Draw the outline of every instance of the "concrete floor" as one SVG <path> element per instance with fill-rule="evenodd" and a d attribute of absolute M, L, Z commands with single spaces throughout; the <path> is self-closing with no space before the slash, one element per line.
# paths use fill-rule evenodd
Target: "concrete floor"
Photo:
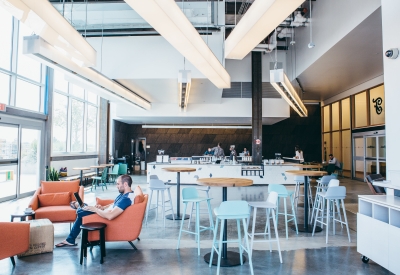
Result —
<path fill-rule="evenodd" d="M 0 261 L 0 274 L 93 274 L 97 273 L 158 274 L 215 274 L 216 267 L 209 268 L 202 256 L 210 251 L 212 239 L 212 234 L 209 230 L 201 233 L 201 255 L 197 255 L 197 246 L 193 235 L 183 233 L 180 249 L 176 248 L 180 222 L 167 220 L 164 229 L 160 211 L 158 221 L 155 217 L 155 211 L 150 211 L 148 225 L 144 225 L 140 236 L 141 240 L 135 244 L 139 250 L 135 252 L 127 242 L 106 244 L 107 256 L 103 265 L 99 264 L 99 249 L 95 247 L 83 266 L 79 266 L 79 247 L 67 248 L 55 248 L 53 253 L 31 256 L 16 260 L 16 268 L 12 269 L 10 261 L 6 259 Z M 339 180 L 347 189 L 346 205 L 351 237 L 351 242 L 348 241 L 346 229 L 336 225 L 336 236 L 329 229 L 329 243 L 325 243 L 326 230 L 314 235 L 302 233 L 297 234 L 289 228 L 289 238 L 285 239 L 285 228 L 283 216 L 279 218 L 278 230 L 283 258 L 283 264 L 279 264 L 279 257 L 276 248 L 276 244 L 272 244 L 272 253 L 268 252 L 269 246 L 265 243 L 255 243 L 253 255 L 254 274 L 261 274 L 323 274 L 392 274 L 385 269 L 371 261 L 367 264 L 362 263 L 356 248 L 357 235 L 356 230 L 357 196 L 363 194 L 370 194 L 368 187 L 365 183 L 351 180 L 345 178 Z M 267 197 L 267 186 L 253 186 L 238 188 L 228 188 L 228 200 L 264 201 Z M 31 198 L 25 198 L 0 204 L 0 221 L 9 221 L 10 213 L 24 209 Z M 114 198 L 118 195 L 115 185 L 109 185 L 107 190 L 103 191 L 99 188 L 91 193 L 89 188 L 85 193 L 85 202 L 93 205 L 96 196 L 103 198 Z M 249 274 L 248 261 L 242 266 L 221 268 L 221 274 Z M 69 232 L 69 224 L 55 224 L 55 243 L 61 242 Z M 211 188 L 212 208 L 216 207 L 222 202 L 222 188 Z M 145 175 L 133 175 L 134 185 L 140 185 L 145 193 L 149 193 Z M 265 224 L 265 214 L 260 210 L 257 216 L 256 231 L 263 231 Z M 237 238 L 236 226 L 228 222 L 228 238 Z M 299 224 L 303 222 L 303 208 L 299 206 L 297 215 Z M 176 187 L 172 186 L 171 190 L 174 207 L 176 212 Z M 205 225 L 209 224 L 208 214 L 201 214 L 201 224 Z M 229 244 L 229 250 L 238 251 L 237 246 Z M 76 239 L 79 244 L 81 239 Z M 292 185 L 287 189 L 293 189 Z"/>

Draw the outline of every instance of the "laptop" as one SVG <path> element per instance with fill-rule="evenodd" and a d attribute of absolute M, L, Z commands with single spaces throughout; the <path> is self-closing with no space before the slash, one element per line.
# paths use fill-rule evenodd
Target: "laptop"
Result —
<path fill-rule="evenodd" d="M 92 211 L 88 209 L 86 209 L 86 207 L 87 205 L 83 203 L 83 202 L 78 192 L 74 192 L 74 197 L 75 195 L 76 200 L 78 203 L 80 207 L 81 208 L 87 211 L 94 212 L 96 211 Z"/>
<path fill-rule="evenodd" d="M 215 164 L 220 164 L 221 160 L 216 160 Z"/>

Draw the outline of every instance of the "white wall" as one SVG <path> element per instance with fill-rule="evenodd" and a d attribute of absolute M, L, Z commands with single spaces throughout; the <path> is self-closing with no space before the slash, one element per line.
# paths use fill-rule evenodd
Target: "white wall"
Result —
<path fill-rule="evenodd" d="M 73 168 L 78 168 L 94 166 L 98 165 L 98 158 L 92 158 L 88 159 L 85 159 L 69 160 L 51 161 L 51 167 L 55 168 L 58 172 L 61 167 L 67 167 L 68 175 L 68 176 L 79 175 L 81 171 L 77 170 L 73 170 Z M 93 168 L 94 169 L 88 170 L 84 170 L 83 173 L 92 172 L 97 170 Z"/>
<path fill-rule="evenodd" d="M 399 144 L 400 130 L 399 109 L 400 95 L 399 86 L 400 88 L 400 79 L 399 75 L 400 69 L 400 57 L 394 60 L 392 59 L 384 58 L 384 75 L 386 107 L 385 115 L 386 121 L 386 148 L 387 170 L 400 170 L 400 148 Z M 382 0 L 382 17 L 383 39 L 383 52 L 390 48 L 400 48 L 400 37 L 399 33 L 400 19 L 399 13 L 400 7 L 400 1 L 396 0 Z"/>
<path fill-rule="evenodd" d="M 312 19 L 313 41 L 316 46 L 312 49 L 307 48 L 310 38 L 310 28 L 308 27 L 295 29 L 296 51 L 296 59 L 297 67 L 296 71 L 297 77 L 306 69 L 323 55 L 327 51 L 344 37 L 372 13 L 381 6 L 381 0 L 323 0 L 321 1 L 313 1 Z"/>

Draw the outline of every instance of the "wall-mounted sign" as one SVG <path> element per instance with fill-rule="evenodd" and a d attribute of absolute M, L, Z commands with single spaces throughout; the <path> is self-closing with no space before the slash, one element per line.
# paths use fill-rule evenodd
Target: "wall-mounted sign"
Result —
<path fill-rule="evenodd" d="M 256 139 L 255 143 L 258 145 L 261 144 L 261 140 L 260 139 Z"/>
<path fill-rule="evenodd" d="M 6 110 L 6 104 L 2 103 L 0 103 L 0 111 L 5 112 Z"/>
<path fill-rule="evenodd" d="M 372 102 L 375 103 L 374 107 L 377 114 L 380 115 L 382 113 L 383 109 L 381 105 L 382 105 L 383 101 L 381 97 L 379 97 L 375 99 L 372 99 Z"/>

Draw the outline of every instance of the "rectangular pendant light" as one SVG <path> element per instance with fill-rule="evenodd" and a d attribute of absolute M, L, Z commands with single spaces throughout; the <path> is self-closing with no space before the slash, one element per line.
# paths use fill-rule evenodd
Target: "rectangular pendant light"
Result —
<path fill-rule="evenodd" d="M 66 57 L 36 34 L 35 36 L 24 37 L 23 53 L 50 67 L 63 70 L 68 75 L 79 78 L 81 80 L 86 81 L 90 85 L 94 85 L 101 93 L 106 95 L 103 96 L 111 101 L 118 102 L 122 100 L 132 104 L 139 108 L 147 110 L 151 108 L 150 102 L 131 91 L 119 85 L 110 79 L 93 69 L 86 67 L 81 67 Z"/>
<path fill-rule="evenodd" d="M 229 59 L 242 59 L 251 51 L 268 35 L 282 22 L 298 7 L 305 1 L 303 0 L 255 0 L 249 9 L 227 38 L 225 45 L 225 57 Z"/>
<path fill-rule="evenodd" d="M 207 78 L 219 89 L 226 88 L 230 88 L 230 77 L 228 73 L 201 37 L 198 32 L 177 5 L 174 0 L 124 0 L 129 5 L 161 35 L 179 52 L 187 59 Z"/>
<path fill-rule="evenodd" d="M 286 102 L 302 117 L 308 117 L 308 112 L 302 101 L 293 87 L 291 83 L 286 75 L 282 69 L 278 69 L 276 70 L 270 70 L 270 81 L 271 85 L 275 88 Z"/>
<path fill-rule="evenodd" d="M 191 71 L 189 70 L 180 70 L 178 74 L 178 104 L 181 109 L 181 110 L 186 111 L 188 105 L 188 101 L 190 93 L 191 83 Z"/>
<path fill-rule="evenodd" d="M 25 24 L 33 30 L 35 34 L 40 36 L 66 56 L 79 65 L 87 67 L 95 67 L 96 63 L 96 52 L 93 48 L 70 24 L 52 5 L 48 0 L 0 0 L 0 6 L 11 13 L 16 18 L 21 22 Z"/>

